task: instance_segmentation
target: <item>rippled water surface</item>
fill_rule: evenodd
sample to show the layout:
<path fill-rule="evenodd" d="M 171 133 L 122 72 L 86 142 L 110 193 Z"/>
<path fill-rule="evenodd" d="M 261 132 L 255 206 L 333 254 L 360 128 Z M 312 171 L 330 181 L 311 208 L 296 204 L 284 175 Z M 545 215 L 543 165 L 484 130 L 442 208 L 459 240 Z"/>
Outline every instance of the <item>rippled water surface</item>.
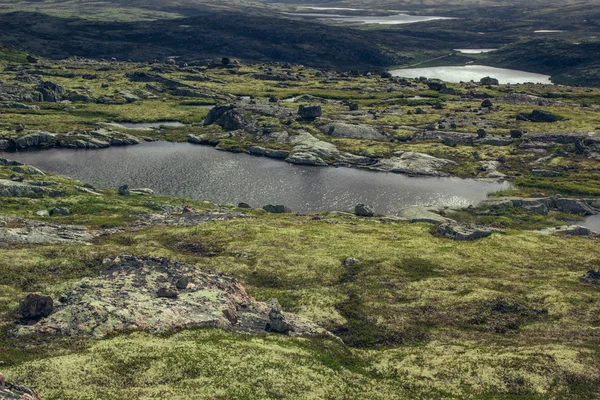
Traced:
<path fill-rule="evenodd" d="M 20 153 L 6 153 L 1 156 L 36 166 L 45 170 L 70 176 L 100 187 L 115 188 L 126 183 L 133 187 L 150 187 L 158 194 L 175 195 L 221 203 L 247 202 L 253 206 L 262 206 L 266 204 L 284 204 L 296 211 L 350 210 L 358 203 L 372 204 L 378 213 L 393 214 L 408 206 L 425 205 L 465 207 L 485 199 L 487 193 L 508 188 L 509 184 L 490 183 L 454 178 L 413 178 L 397 174 L 373 172 L 350 168 L 303 167 L 265 158 L 219 151 L 211 147 L 180 143 L 155 142 L 126 147 L 115 147 L 99 150 L 81 150 L 59 149 Z"/>

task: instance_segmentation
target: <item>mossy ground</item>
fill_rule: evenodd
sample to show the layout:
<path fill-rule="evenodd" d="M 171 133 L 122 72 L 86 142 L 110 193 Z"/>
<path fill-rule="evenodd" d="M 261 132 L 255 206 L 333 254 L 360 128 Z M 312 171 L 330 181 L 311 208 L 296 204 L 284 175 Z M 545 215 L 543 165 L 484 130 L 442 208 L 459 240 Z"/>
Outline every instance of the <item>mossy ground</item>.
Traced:
<path fill-rule="evenodd" d="M 429 224 L 386 223 L 337 214 L 307 215 L 269 215 L 252 209 L 249 219 L 214 222 L 187 227 L 150 227 L 97 238 L 92 245 L 0 246 L 0 313 L 3 332 L 0 338 L 0 366 L 8 379 L 38 389 L 46 399 L 191 398 L 224 399 L 287 398 L 407 399 L 454 398 L 534 399 L 551 398 L 591 399 L 600 397 L 600 319 L 599 287 L 579 282 L 579 277 L 600 265 L 599 238 L 543 236 L 527 229 L 558 224 L 572 216 L 558 213 L 543 217 L 522 211 L 488 216 L 465 210 L 456 218 L 504 227 L 507 232 L 472 242 L 457 242 L 432 236 Z M 235 276 L 259 300 L 277 297 L 285 310 L 307 316 L 338 335 L 344 342 L 322 339 L 294 339 L 278 335 L 250 336 L 211 329 L 188 330 L 158 337 L 136 331 L 100 341 L 53 338 L 12 338 L 6 333 L 19 300 L 31 290 L 59 294 L 64 283 L 100 272 L 103 258 L 123 254 L 164 256 Z M 202 71 L 223 82 L 189 82 L 199 90 L 267 98 L 274 94 L 281 99 L 304 94 L 359 103 L 361 110 L 382 111 L 395 104 L 401 112 L 373 119 L 367 112 L 358 120 L 402 136 L 411 131 L 401 126 L 422 127 L 455 110 L 478 106 L 477 102 L 454 101 L 421 85 L 387 92 L 390 80 L 362 77 L 326 82 L 314 76 L 314 70 L 292 67 L 294 73 L 303 72 L 307 79 L 284 86 L 254 78 L 259 66 L 243 66 L 238 76 L 220 69 Z M 379 142 L 332 138 L 322 134 L 315 124 L 302 123 L 305 129 L 345 151 L 384 158 L 397 150 L 413 150 L 459 161 L 461 165 L 450 172 L 463 176 L 476 176 L 478 161 L 507 157 L 503 170 L 518 176 L 516 193 L 528 194 L 535 190 L 592 195 L 599 195 L 598 163 L 561 148 L 547 166 L 567 171 L 562 178 L 531 177 L 528 164 L 538 156 L 516 150 L 518 143 L 505 147 L 446 146 L 427 142 Z M 24 199 L 2 198 L 0 215 L 36 218 L 35 211 L 64 205 L 73 213 L 67 217 L 47 217 L 48 221 L 86 225 L 90 229 L 123 226 L 142 214 L 190 204 L 200 210 L 217 207 L 205 202 L 154 196 L 118 196 L 114 191 L 100 190 L 101 197 L 76 191 L 82 183 L 63 177 L 30 175 L 27 179 L 56 181 L 55 188 L 65 192 L 64 196 Z M 20 134 L 10 129 L 17 124 L 58 133 L 92 128 L 96 122 L 161 121 L 200 122 L 208 111 L 195 107 L 192 99 L 165 95 L 163 99 L 142 100 L 132 104 L 40 104 L 40 110 L 2 109 L 1 135 L 14 137 Z M 598 104 L 600 91 L 537 85 L 517 85 L 516 90 L 532 94 L 561 93 L 568 107 L 543 107 L 567 118 L 555 124 L 535 124 L 513 121 L 517 112 L 531 111 L 532 105 L 502 105 L 500 111 L 484 115 L 500 124 L 489 135 L 504 133 L 515 127 L 537 132 L 592 131 L 598 123 L 596 110 L 579 103 Z M 120 63 L 117 69 L 105 71 L 83 64 L 69 69 L 77 78 L 55 78 L 69 90 L 84 90 L 93 97 L 113 96 L 115 90 L 142 91 L 146 85 L 125 80 L 124 73 L 148 67 Z M 186 126 L 143 133 L 160 139 L 182 141 L 190 133 L 210 133 L 215 127 Z M 255 140 L 249 135 L 220 142 L 221 146 L 243 150 Z M 323 118 L 337 119 L 346 112 L 347 106 L 326 104 Z M 502 88 L 484 88 L 493 98 L 503 96 Z M 427 107 L 427 115 L 407 114 L 418 106 Z M 343 264 L 348 256 L 362 260 L 350 268 Z M 14 171 L 0 166 L 0 178 L 8 178 Z M 416 94 L 430 98 L 415 102 L 405 99 Z M 2 71 L 0 79 L 12 81 L 14 74 Z M 99 76 L 92 81 L 82 79 L 90 72 Z M 443 111 L 428 107 L 445 101 Z M 65 73 L 67 67 L 59 63 L 52 67 Z M 265 119 L 263 123 L 278 126 L 280 121 Z M 295 110 L 296 103 L 280 103 Z M 450 85 L 464 92 L 464 85 Z M 176 71 L 166 76 L 181 78 Z"/>
<path fill-rule="evenodd" d="M 196 398 L 362 398 L 374 399 L 451 398 L 597 398 L 600 381 L 598 331 L 600 325 L 597 287 L 579 282 L 579 277 L 600 264 L 599 239 L 550 237 L 515 228 L 475 242 L 457 242 L 432 236 L 429 224 L 386 223 L 339 214 L 305 215 L 271 215 L 251 209 L 249 219 L 214 222 L 188 227 L 149 227 L 99 238 L 91 245 L 10 246 L 0 248 L 0 312 L 5 330 L 10 326 L 11 314 L 26 292 L 37 291 L 58 295 L 66 282 L 101 271 L 104 257 L 128 254 L 163 256 L 236 276 L 258 300 L 277 297 L 285 309 L 310 318 L 337 334 L 344 342 L 321 339 L 294 339 L 278 335 L 250 336 L 211 329 L 189 330 L 158 337 L 132 332 L 101 341 L 42 337 L 14 339 L 5 333 L 0 338 L 2 369 L 9 379 L 37 388 L 47 399 L 187 398 L 192 392 Z M 106 190 L 101 198 L 86 194 L 71 195 L 72 180 L 53 176 L 69 194 L 55 199 L 24 199 L 1 203 L 1 214 L 31 217 L 34 209 L 66 203 L 74 211 L 71 217 L 50 217 L 53 222 L 80 223 L 91 227 L 103 219 L 117 225 L 133 219 L 135 214 L 188 203 L 200 208 L 215 207 L 211 204 L 161 197 L 125 197 Z M 344 266 L 347 257 L 360 258 L 361 264 Z"/>

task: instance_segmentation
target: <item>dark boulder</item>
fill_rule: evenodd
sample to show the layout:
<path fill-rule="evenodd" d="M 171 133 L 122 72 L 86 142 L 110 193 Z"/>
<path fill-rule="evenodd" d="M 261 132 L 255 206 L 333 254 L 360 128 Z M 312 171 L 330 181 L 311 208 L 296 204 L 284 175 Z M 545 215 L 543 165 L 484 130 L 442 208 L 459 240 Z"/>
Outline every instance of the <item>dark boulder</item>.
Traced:
<path fill-rule="evenodd" d="M 277 299 L 271 299 L 268 303 L 271 309 L 268 315 L 269 321 L 265 328 L 266 331 L 284 334 L 287 334 L 290 330 L 290 325 L 286 321 L 285 317 L 283 313 L 282 308 Z"/>
<path fill-rule="evenodd" d="M 600 285 L 600 271 L 590 270 L 585 274 L 580 279 L 581 282 L 588 283 L 596 285 Z"/>
<path fill-rule="evenodd" d="M 22 318 L 28 320 L 38 320 L 45 317 L 49 316 L 52 312 L 54 308 L 53 300 L 51 297 L 33 293 L 28 295 L 21 303 L 19 308 L 19 312 Z"/>
<path fill-rule="evenodd" d="M 372 207 L 368 205 L 363 204 L 359 204 L 355 206 L 355 215 L 360 216 L 366 217 L 370 217 L 374 216 L 374 211 Z"/>
<path fill-rule="evenodd" d="M 523 131 L 514 129 L 516 130 L 511 130 L 510 133 L 511 138 L 516 138 L 514 139 L 521 138 L 523 135 Z"/>
<path fill-rule="evenodd" d="M 480 82 L 481 84 L 486 86 L 499 85 L 499 80 L 488 76 L 481 79 Z"/>
<path fill-rule="evenodd" d="M 290 213 L 293 211 L 287 207 L 283 205 L 265 205 L 263 208 L 266 212 L 279 214 L 280 213 Z"/>
<path fill-rule="evenodd" d="M 524 121 L 543 123 L 551 123 L 560 120 L 560 117 L 553 113 L 548 111 L 542 110 L 533 110 L 532 113 L 519 113 L 516 117 L 517 120 Z"/>
<path fill-rule="evenodd" d="M 241 203 L 238 203 L 238 208 L 249 209 L 252 207 L 248 204 L 243 202 L 239 202 Z"/>
<path fill-rule="evenodd" d="M 62 100 L 65 94 L 65 90 L 63 86 L 53 81 L 42 81 L 36 88 L 37 91 L 41 93 L 41 100 L 45 102 L 58 102 Z"/>
<path fill-rule="evenodd" d="M 61 207 L 57 207 L 50 210 L 49 213 L 50 216 L 66 216 L 70 215 L 69 209 Z"/>
<path fill-rule="evenodd" d="M 428 86 L 430 90 L 439 91 L 440 91 L 447 88 L 447 85 L 444 83 L 436 81 L 427 81 L 426 84 Z"/>
<path fill-rule="evenodd" d="M 157 297 L 162 298 L 167 298 L 174 299 L 178 297 L 179 296 L 179 292 L 175 289 L 166 287 L 163 287 L 158 289 L 157 293 Z"/>
<path fill-rule="evenodd" d="M 130 194 L 130 190 L 128 185 L 123 185 L 118 188 L 118 194 L 123 196 L 128 195 Z"/>
<path fill-rule="evenodd" d="M 380 78 L 388 79 L 392 78 L 392 74 L 390 72 L 384 71 L 385 72 L 381 72 L 380 76 L 382 77 Z"/>
<path fill-rule="evenodd" d="M 211 109 L 203 122 L 204 127 L 215 123 L 222 127 L 224 130 L 231 131 L 240 129 L 244 129 L 251 132 L 255 132 L 256 130 L 251 121 L 245 117 L 243 113 L 237 110 L 235 106 L 231 105 L 224 106 L 216 106 Z"/>
<path fill-rule="evenodd" d="M 322 110 L 321 106 L 305 105 L 300 105 L 298 111 L 298 113 L 302 119 L 304 119 L 313 120 L 322 116 Z"/>
<path fill-rule="evenodd" d="M 483 129 L 479 129 L 478 128 L 477 133 L 478 138 L 485 138 L 487 135 L 486 131 Z"/>
<path fill-rule="evenodd" d="M 489 108 L 493 106 L 493 104 L 490 99 L 486 99 L 481 103 L 481 107 L 485 108 Z"/>

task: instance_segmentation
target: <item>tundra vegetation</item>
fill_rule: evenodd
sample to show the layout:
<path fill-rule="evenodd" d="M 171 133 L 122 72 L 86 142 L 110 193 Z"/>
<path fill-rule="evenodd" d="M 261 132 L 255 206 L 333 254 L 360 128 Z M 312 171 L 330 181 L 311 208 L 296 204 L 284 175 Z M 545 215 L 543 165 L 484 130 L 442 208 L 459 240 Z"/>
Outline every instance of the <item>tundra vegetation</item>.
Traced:
<path fill-rule="evenodd" d="M 185 399 L 283 399 L 406 399 L 459 398 L 495 399 L 598 398 L 600 383 L 599 235 L 545 234 L 600 208 L 600 139 L 597 134 L 600 89 L 534 84 L 496 85 L 493 81 L 456 83 L 390 77 L 384 72 L 350 73 L 286 63 L 190 62 L 169 58 L 152 63 L 90 60 L 78 57 L 55 61 L 6 48 L 0 49 L 0 145 L 3 149 L 0 173 L 0 367 L 7 382 L 33 388 L 46 399 Z M 460 242 L 439 234 L 434 224 L 378 215 L 364 217 L 345 212 L 273 214 L 262 210 L 151 194 L 126 188 L 93 188 L 83 182 L 10 162 L 11 151 L 54 147 L 95 149 L 115 145 L 132 145 L 151 140 L 187 141 L 239 152 L 286 157 L 299 164 L 361 166 L 394 165 L 403 154 L 415 153 L 453 162 L 437 164 L 436 174 L 485 179 L 509 179 L 515 187 L 494 197 L 515 196 L 536 204 L 500 207 L 494 202 L 446 214 L 456 222 L 487 227 L 488 237 Z M 91 335 L 35 331 L 35 326 L 45 320 L 50 297 L 60 313 L 81 306 L 81 314 L 59 322 L 79 328 L 82 314 L 95 321 L 135 314 L 133 309 L 112 310 L 98 300 L 76 303 L 65 293 L 83 293 L 104 278 L 102 290 L 110 290 L 125 254 L 192 265 L 217 277 L 233 277 L 262 308 L 269 304 L 270 331 L 220 329 L 236 323 L 235 306 L 219 324 L 175 325 L 165 330 L 115 328 L 100 339 Z M 281 311 L 311 321 L 328 332 L 295 336 L 277 324 Z M 177 280 L 178 293 L 152 286 L 160 304 L 180 304 L 196 289 Z M 145 265 L 150 280 L 130 283 L 114 296 L 132 296 L 146 282 L 160 282 L 160 273 Z M 123 123 L 181 121 L 182 126 L 142 130 L 124 128 Z M 221 297 L 206 294 L 206 300 L 218 302 Z M 564 198 L 579 198 L 566 207 Z"/>

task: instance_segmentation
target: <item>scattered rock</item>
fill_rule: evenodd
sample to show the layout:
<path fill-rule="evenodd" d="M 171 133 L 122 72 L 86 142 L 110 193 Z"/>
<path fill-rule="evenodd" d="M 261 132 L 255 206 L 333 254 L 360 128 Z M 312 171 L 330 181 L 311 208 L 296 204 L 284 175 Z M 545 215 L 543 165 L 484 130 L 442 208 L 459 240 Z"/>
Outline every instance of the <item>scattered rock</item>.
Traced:
<path fill-rule="evenodd" d="M 321 106 L 309 105 L 300 105 L 298 111 L 298 113 L 302 119 L 313 120 L 322 116 L 322 110 Z"/>
<path fill-rule="evenodd" d="M 355 215 L 365 217 L 370 217 L 374 216 L 374 211 L 372 207 L 368 205 L 362 204 L 357 204 L 354 211 Z"/>
<path fill-rule="evenodd" d="M 511 138 L 517 139 L 522 137 L 523 136 L 523 132 L 522 130 L 518 130 L 514 129 L 516 130 L 510 130 L 510 134 Z"/>
<path fill-rule="evenodd" d="M 123 185 L 118 188 L 118 194 L 122 196 L 128 195 L 131 193 L 128 185 Z"/>
<path fill-rule="evenodd" d="M 162 298 L 167 298 L 174 299 L 178 297 L 180 293 L 176 290 L 172 288 L 164 287 L 162 287 L 158 289 L 157 293 L 157 297 Z"/>
<path fill-rule="evenodd" d="M 393 153 L 393 157 L 381 160 L 369 168 L 375 170 L 390 172 L 410 174 L 411 175 L 438 176 L 450 176 L 447 173 L 440 171 L 440 168 L 447 166 L 456 166 L 458 164 L 450 160 L 437 158 L 423 153 L 398 151 Z"/>
<path fill-rule="evenodd" d="M 239 202 L 241 203 L 238 203 L 238 208 L 247 209 L 251 209 L 252 207 L 248 204 L 243 202 Z"/>
<path fill-rule="evenodd" d="M 34 293 L 33 293 L 26 296 L 26 297 L 20 304 L 19 309 L 19 313 L 22 319 L 27 320 L 38 320 L 42 318 L 47 317 L 51 314 L 54 308 L 54 303 L 52 297 Z"/>
<path fill-rule="evenodd" d="M 282 308 L 277 299 L 271 299 L 268 303 L 270 310 L 268 315 L 269 321 L 264 329 L 269 332 L 274 332 L 284 334 L 288 334 L 292 328 L 287 322 L 284 314 Z"/>
<path fill-rule="evenodd" d="M 283 205 L 265 205 L 263 208 L 266 212 L 271 213 L 277 213 L 275 214 L 282 213 L 290 213 L 293 211 L 287 207 Z"/>
<path fill-rule="evenodd" d="M 56 216 L 58 215 L 63 216 L 67 216 L 71 214 L 67 208 L 60 207 L 58 208 L 54 208 L 49 211 L 49 215 L 52 216 Z"/>
<path fill-rule="evenodd" d="M 344 266 L 348 267 L 352 267 L 357 265 L 361 263 L 362 262 L 358 259 L 354 258 L 347 258 L 344 262 Z"/>
<path fill-rule="evenodd" d="M 534 122 L 541 123 L 550 123 L 558 121 L 560 117 L 551 112 L 542 110 L 533 110 L 533 113 L 521 113 L 517 115 L 516 119 L 518 120 Z"/>
<path fill-rule="evenodd" d="M 461 224 L 454 222 L 450 223 L 446 223 L 439 225 L 435 232 L 437 236 L 446 237 L 455 240 L 464 241 L 475 240 L 489 236 L 493 233 L 499 231 L 482 226 L 466 224 Z"/>
<path fill-rule="evenodd" d="M 439 208 L 431 207 L 412 207 L 403 209 L 399 213 L 399 217 L 407 219 L 410 223 L 417 223 L 421 222 L 430 223 L 438 225 L 440 224 L 452 222 L 452 220 L 439 214 L 440 210 Z"/>
<path fill-rule="evenodd" d="M 489 77 L 485 77 L 480 80 L 480 83 L 485 86 L 495 86 L 499 85 L 499 83 L 498 79 L 493 78 L 488 76 Z"/>
<path fill-rule="evenodd" d="M 600 271 L 593 270 L 589 270 L 586 274 L 581 277 L 580 280 L 582 282 L 591 284 L 598 285 L 600 284 Z"/>

